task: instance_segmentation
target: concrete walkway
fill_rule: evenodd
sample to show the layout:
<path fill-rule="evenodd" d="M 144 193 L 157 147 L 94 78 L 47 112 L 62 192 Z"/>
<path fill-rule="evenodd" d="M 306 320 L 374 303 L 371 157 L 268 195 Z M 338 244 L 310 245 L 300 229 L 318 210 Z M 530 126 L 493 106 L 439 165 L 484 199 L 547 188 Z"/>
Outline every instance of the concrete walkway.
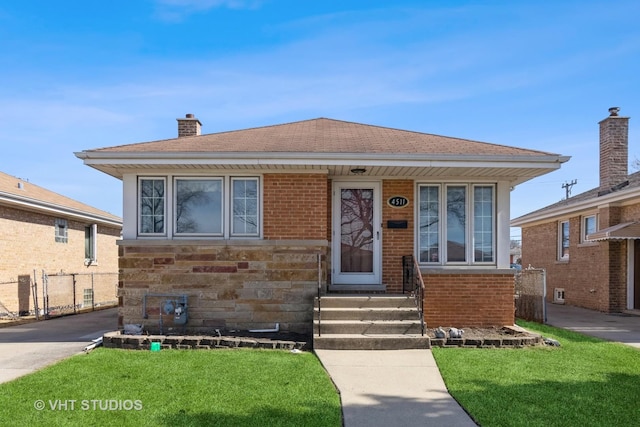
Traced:
<path fill-rule="evenodd" d="M 430 350 L 396 350 L 376 351 L 342 350 L 315 350 L 317 355 L 341 393 L 345 427 L 432 426 L 477 426 L 469 416 L 448 393 Z M 565 305 L 547 304 L 547 324 L 640 348 L 640 316 L 629 314 L 609 314 Z"/>
<path fill-rule="evenodd" d="M 607 340 L 620 342 L 629 345 L 640 348 L 640 316 L 628 314 L 608 314 L 592 310 L 570 306 L 549 303 L 547 306 L 547 324 L 557 327 L 566 329 Z"/>
<path fill-rule="evenodd" d="M 399 426 L 403 427 L 424 426 L 446 426 L 451 427 L 476 426 L 472 419 L 449 394 L 430 350 L 319 350 L 314 351 L 340 391 L 343 410 L 345 427 L 379 427 Z"/>

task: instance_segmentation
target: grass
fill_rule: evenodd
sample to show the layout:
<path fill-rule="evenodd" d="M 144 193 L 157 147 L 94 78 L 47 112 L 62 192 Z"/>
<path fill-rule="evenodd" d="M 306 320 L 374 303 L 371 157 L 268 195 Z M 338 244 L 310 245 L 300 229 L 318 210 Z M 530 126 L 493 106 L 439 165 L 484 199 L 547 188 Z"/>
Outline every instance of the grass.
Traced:
<path fill-rule="evenodd" d="M 341 426 L 341 411 L 339 397 L 328 376 L 315 356 L 310 353 L 295 354 L 277 351 L 243 350 L 199 351 L 164 350 L 160 352 L 130 351 L 111 349 L 97 349 L 89 354 L 75 356 L 43 370 L 0 386 L 0 425 L 25 426 L 43 425 L 72 426 L 83 425 L 152 426 Z M 35 409 L 42 401 L 44 409 Z"/>
<path fill-rule="evenodd" d="M 470 349 L 434 348 L 433 353 L 450 393 L 481 426 L 631 426 L 640 424 L 640 350 L 620 344 L 608 342 L 569 331 L 529 322 L 517 322 L 529 330 L 558 340 L 562 347 L 541 347 L 518 349 Z"/>

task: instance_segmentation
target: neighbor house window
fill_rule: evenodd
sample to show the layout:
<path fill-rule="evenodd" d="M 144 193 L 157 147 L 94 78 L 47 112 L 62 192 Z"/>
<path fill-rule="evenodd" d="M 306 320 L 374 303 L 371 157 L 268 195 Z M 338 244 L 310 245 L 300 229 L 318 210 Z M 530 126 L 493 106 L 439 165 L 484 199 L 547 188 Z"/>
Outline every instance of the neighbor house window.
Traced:
<path fill-rule="evenodd" d="M 597 230 L 597 215 L 592 215 L 583 217 L 583 221 L 582 232 L 581 238 L 582 242 L 590 242 L 587 240 L 587 236 L 596 232 Z"/>
<path fill-rule="evenodd" d="M 560 260 L 569 260 L 569 221 L 563 221 L 559 223 L 558 244 L 558 256 Z"/>
<path fill-rule="evenodd" d="M 440 184 L 425 184 L 418 187 L 419 257 L 421 263 L 442 264 L 470 264 L 495 263 L 495 189 L 494 185 Z"/>
<path fill-rule="evenodd" d="M 180 178 L 175 180 L 174 192 L 175 196 L 175 233 L 183 235 L 223 235 L 223 212 L 222 208 L 223 188 L 223 178 Z"/>
<path fill-rule="evenodd" d="M 258 177 L 177 177 L 147 178 L 140 178 L 138 188 L 139 218 L 138 234 L 142 236 L 205 237 L 227 238 L 232 237 L 256 237 L 260 235 L 260 183 Z"/>
<path fill-rule="evenodd" d="M 55 242 L 66 243 L 68 242 L 68 224 L 66 219 L 55 219 Z"/>
<path fill-rule="evenodd" d="M 85 227 L 85 263 L 89 264 L 97 260 L 97 224 L 93 224 Z"/>
<path fill-rule="evenodd" d="M 165 234 L 165 214 L 166 210 L 165 201 L 165 178 L 141 178 L 139 181 L 139 233 L 146 235 L 161 235 Z"/>

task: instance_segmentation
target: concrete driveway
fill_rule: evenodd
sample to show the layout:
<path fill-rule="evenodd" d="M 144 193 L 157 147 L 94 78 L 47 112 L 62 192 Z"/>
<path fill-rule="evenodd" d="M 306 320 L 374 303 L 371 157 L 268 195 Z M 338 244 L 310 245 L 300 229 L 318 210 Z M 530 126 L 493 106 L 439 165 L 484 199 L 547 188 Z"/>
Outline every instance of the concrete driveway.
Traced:
<path fill-rule="evenodd" d="M 106 332 L 117 329 L 117 308 L 96 311 L 19 325 L 0 328 L 0 384 L 35 371 L 75 354 L 81 353 L 86 346 L 91 344 L 91 340 L 100 337 Z"/>
<path fill-rule="evenodd" d="M 553 326 L 570 330 L 607 340 L 620 342 L 635 347 L 640 348 L 640 316 L 629 314 L 609 314 L 577 307 L 547 303 L 547 323 Z"/>

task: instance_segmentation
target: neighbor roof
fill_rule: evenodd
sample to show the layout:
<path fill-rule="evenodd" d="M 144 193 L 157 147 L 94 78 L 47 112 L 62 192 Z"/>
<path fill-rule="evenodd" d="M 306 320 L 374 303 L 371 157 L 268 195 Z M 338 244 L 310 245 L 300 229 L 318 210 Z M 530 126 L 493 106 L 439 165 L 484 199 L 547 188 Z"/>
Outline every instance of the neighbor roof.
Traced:
<path fill-rule="evenodd" d="M 602 194 L 600 187 L 597 187 L 529 213 L 514 219 L 511 222 L 511 226 L 520 226 L 546 219 L 564 215 L 582 210 L 594 208 L 601 204 L 621 201 L 635 198 L 640 199 L 640 172 L 636 172 L 628 176 L 628 181 L 625 181 L 622 185 Z"/>
<path fill-rule="evenodd" d="M 323 118 L 284 124 L 224 132 L 86 150 L 75 154 L 88 165 L 120 179 L 127 173 L 138 173 L 142 170 L 161 169 L 218 169 L 275 170 L 290 169 L 322 170 L 334 176 L 346 176 L 353 167 L 366 168 L 365 176 L 462 177 L 488 177 L 507 180 L 516 184 L 559 168 L 568 158 L 557 154 L 483 142 Z"/>
<path fill-rule="evenodd" d="M 31 183 L 23 179 L 0 172 L 0 205 L 9 205 L 13 207 L 64 217 L 71 217 L 84 220 L 94 221 L 116 226 L 121 226 L 122 222 L 121 218 L 117 216 L 64 196 Z"/>

